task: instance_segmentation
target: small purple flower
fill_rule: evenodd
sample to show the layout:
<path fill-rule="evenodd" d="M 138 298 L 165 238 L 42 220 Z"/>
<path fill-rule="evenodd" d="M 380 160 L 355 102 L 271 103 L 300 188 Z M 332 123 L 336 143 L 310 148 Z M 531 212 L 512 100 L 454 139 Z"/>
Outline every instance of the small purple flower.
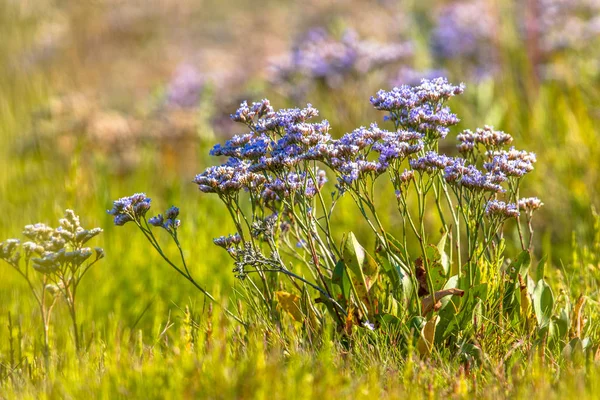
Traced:
<path fill-rule="evenodd" d="M 241 189 L 256 191 L 265 183 L 266 179 L 263 175 L 249 171 L 250 163 L 233 158 L 230 158 L 226 163 L 220 166 L 215 166 L 207 168 L 203 173 L 197 175 L 194 180 L 194 183 L 198 184 L 200 191 L 207 193 L 214 193 L 222 195 L 230 195 L 238 193 Z"/>
<path fill-rule="evenodd" d="M 114 216 L 114 222 L 116 226 L 121 226 L 130 221 L 138 221 L 145 216 L 145 215 L 150 208 L 151 203 L 151 199 L 147 197 L 144 193 L 138 193 L 128 197 L 124 197 L 114 201 L 112 209 L 108 211 L 109 214 Z"/>
<path fill-rule="evenodd" d="M 522 198 L 518 200 L 518 206 L 519 210 L 524 211 L 531 213 L 542 207 L 544 204 L 539 198 L 535 197 L 530 197 L 528 198 Z"/>
<path fill-rule="evenodd" d="M 223 236 L 213 239 L 214 244 L 223 248 L 228 249 L 241 243 L 241 238 L 239 234 L 235 233 L 236 234 L 225 236 Z"/>
<path fill-rule="evenodd" d="M 457 146 L 460 153 L 467 154 L 476 148 L 477 144 L 481 144 L 489 151 L 499 150 L 503 147 L 511 144 L 513 140 L 512 136 L 502 131 L 497 131 L 491 126 L 485 126 L 483 128 L 479 128 L 474 132 L 467 130 L 463 131 L 461 134 L 457 135 L 457 139 L 461 143 Z"/>
<path fill-rule="evenodd" d="M 445 101 L 454 96 L 464 92 L 464 84 L 456 86 L 449 84 L 445 78 L 437 78 L 431 80 L 423 79 L 420 85 L 414 87 L 406 85 L 395 87 L 389 91 L 380 90 L 371 99 L 371 103 L 376 109 L 389 112 L 385 119 L 394 121 L 397 127 L 412 130 L 426 134 L 429 139 L 445 138 L 449 131 L 449 127 L 457 124 L 459 120 L 455 114 L 451 113 L 449 108 L 442 105 Z"/>
<path fill-rule="evenodd" d="M 419 158 L 410 160 L 409 163 L 414 170 L 431 173 L 437 170 L 443 170 L 447 167 L 453 165 L 454 161 L 452 158 L 442 154 L 439 154 L 433 151 L 429 151 L 423 156 Z"/>
<path fill-rule="evenodd" d="M 175 232 L 180 226 L 181 224 L 180 220 L 177 218 L 179 214 L 179 207 L 172 206 L 165 212 L 164 217 L 162 214 L 158 214 L 158 215 L 149 219 L 148 222 L 152 226 L 164 228 L 166 230 L 171 233 Z"/>
<path fill-rule="evenodd" d="M 155 216 L 150 218 L 148 221 L 149 224 L 156 227 L 163 227 L 164 222 L 164 218 L 162 214 L 159 214 Z"/>
<path fill-rule="evenodd" d="M 534 153 L 515 150 L 513 146 L 509 151 L 502 151 L 488 152 L 488 154 L 491 158 L 491 161 L 484 164 L 484 168 L 491 173 L 500 173 L 510 177 L 521 177 L 530 172 L 534 169 L 533 164 L 537 161 Z"/>
<path fill-rule="evenodd" d="M 520 214 L 519 212 L 518 205 L 511 203 L 506 203 L 502 201 L 495 200 L 491 200 L 486 204 L 485 214 L 490 217 L 499 217 L 503 219 L 514 218 L 518 218 Z"/>
<path fill-rule="evenodd" d="M 408 43 L 397 43 L 385 44 L 360 39 L 354 30 L 346 30 L 340 39 L 330 36 L 323 27 L 310 30 L 296 42 L 291 52 L 283 57 L 272 66 L 275 83 L 280 85 L 285 84 L 292 84 L 296 87 L 305 87 L 310 85 L 311 81 L 322 81 L 330 87 L 334 88 L 340 85 L 346 76 L 353 74 L 365 74 L 372 70 L 394 63 L 411 55 L 413 51 L 412 46 Z"/>
<path fill-rule="evenodd" d="M 167 102 L 169 105 L 183 108 L 190 108 L 195 107 L 198 103 L 199 98 L 204 86 L 204 80 L 200 74 L 192 65 L 186 64 L 182 64 L 177 69 L 172 80 L 167 87 Z"/>

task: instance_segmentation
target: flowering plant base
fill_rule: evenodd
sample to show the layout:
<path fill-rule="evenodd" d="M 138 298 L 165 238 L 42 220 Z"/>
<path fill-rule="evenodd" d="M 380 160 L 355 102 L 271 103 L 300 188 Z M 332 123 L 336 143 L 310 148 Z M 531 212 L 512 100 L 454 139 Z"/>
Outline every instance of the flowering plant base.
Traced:
<path fill-rule="evenodd" d="M 424 80 L 417 86 L 401 86 L 388 91 L 379 91 L 370 101 L 377 110 L 385 111 L 390 130 L 383 129 L 374 123 L 333 139 L 328 121 L 313 122 L 319 111 L 309 104 L 306 108 L 275 110 L 267 99 L 248 105 L 245 101 L 231 117 L 248 131 L 212 148 L 210 155 L 227 158 L 223 164 L 208 168 L 194 179 L 201 192 L 217 195 L 224 204 L 237 231 L 213 240 L 216 245 L 225 249 L 234 262 L 233 274 L 242 282 L 242 299 L 250 308 L 252 314 L 281 324 L 290 319 L 311 336 L 334 322 L 338 332 L 350 335 L 356 329 L 387 330 L 402 343 L 415 345 L 421 354 L 429 354 L 435 347 L 453 344 L 475 346 L 474 335 L 481 326 L 481 309 L 498 306 L 498 322 L 536 328 L 539 341 L 565 340 L 565 332 L 555 329 L 553 294 L 541 275 L 536 283 L 529 271 L 533 241 L 532 215 L 543 204 L 536 198 L 520 198 L 523 177 L 533 170 L 536 154 L 511 148 L 513 137 L 490 126 L 457 134 L 456 154 L 441 154 L 439 148 L 459 120 L 446 104 L 449 99 L 464 92 L 464 85 L 453 86 L 443 78 Z M 112 213 L 118 226 L 133 220 L 168 263 L 212 300 L 212 296 L 190 276 L 177 239 L 177 207 L 146 221 L 150 201 L 142 194 L 116 201 Z M 332 218 L 341 198 L 350 197 L 373 234 L 376 248 L 367 251 L 351 231 L 342 237 L 335 237 Z M 180 248 L 183 267 L 177 266 L 163 254 L 150 226 L 165 228 Z M 385 226 L 376 199 L 385 195 L 396 199 L 396 225 Z M 506 232 L 516 232 L 521 252 L 513 261 L 505 260 Z M 375 191 L 375 182 L 387 179 L 390 192 Z M 226 312 L 247 326 L 247 320 Z"/>

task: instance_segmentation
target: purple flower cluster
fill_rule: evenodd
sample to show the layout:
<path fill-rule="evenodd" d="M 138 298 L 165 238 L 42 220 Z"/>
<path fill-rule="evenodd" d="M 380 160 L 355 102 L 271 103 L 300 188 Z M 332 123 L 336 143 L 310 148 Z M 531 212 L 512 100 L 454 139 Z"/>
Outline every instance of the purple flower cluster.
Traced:
<path fill-rule="evenodd" d="M 464 85 L 453 86 L 444 77 L 432 80 L 424 80 L 416 87 L 403 86 L 388 92 L 381 91 L 370 100 L 377 109 L 389 111 L 401 128 L 394 131 L 386 131 L 373 124 L 369 127 L 361 127 L 333 141 L 329 133 L 330 126 L 327 121 L 313 123 L 309 120 L 318 115 L 318 111 L 309 104 L 305 109 L 286 109 L 275 111 L 267 99 L 250 104 L 243 102 L 238 110 L 231 116 L 232 120 L 245 124 L 250 129 L 249 133 L 235 136 L 223 145 L 217 144 L 211 151 L 210 155 L 230 157 L 224 165 L 211 167 L 195 177 L 194 182 L 198 184 L 201 191 L 227 196 L 243 190 L 254 192 L 267 201 L 286 198 L 293 192 L 302 191 L 304 195 L 310 197 L 322 186 L 306 175 L 306 162 L 321 161 L 335 172 L 341 185 L 351 185 L 365 175 L 375 178 L 392 167 L 399 167 L 399 163 L 424 150 L 426 138 L 444 137 L 448 131 L 448 127 L 457 123 L 459 119 L 442 105 L 448 99 L 463 92 Z M 446 158 L 437 164 L 430 153 L 426 158 L 411 161 L 414 168 L 430 169 L 432 164 L 441 170 L 450 164 L 450 159 Z"/>
<path fill-rule="evenodd" d="M 235 195 L 241 190 L 250 191 L 266 201 L 279 200 L 286 198 L 293 192 L 301 191 L 305 196 L 311 197 L 321 188 L 325 181 L 325 176 L 318 172 L 317 183 L 303 170 L 305 162 L 319 158 L 315 149 L 330 142 L 329 123 L 325 121 L 314 123 L 309 120 L 318 115 L 318 111 L 309 104 L 305 109 L 284 109 L 275 111 L 268 100 L 264 99 L 249 106 L 247 102 L 243 102 L 235 113 L 231 115 L 232 120 L 245 124 L 250 129 L 249 133 L 235 136 L 223 145 L 218 144 L 209 153 L 214 156 L 225 156 L 230 158 L 225 164 L 211 167 L 195 177 L 194 182 L 199 185 L 200 190 L 207 193 L 216 193 L 223 196 Z"/>
<path fill-rule="evenodd" d="M 147 197 L 144 193 L 138 193 L 128 197 L 124 197 L 114 201 L 112 209 L 107 212 L 114 216 L 114 222 L 116 226 L 121 226 L 128 222 L 140 220 L 147 212 L 150 208 L 151 199 Z"/>
<path fill-rule="evenodd" d="M 464 89 L 463 83 L 457 86 L 449 84 L 447 79 L 439 77 L 431 80 L 423 79 L 420 85 L 414 86 L 403 85 L 388 91 L 380 90 L 371 99 L 371 103 L 376 109 L 389 112 L 387 119 L 391 120 L 399 127 L 424 133 L 432 139 L 444 138 L 449 132 L 449 127 L 457 124 L 460 120 L 452 113 L 448 107 L 443 106 L 444 102 L 452 97 L 463 93 Z"/>
<path fill-rule="evenodd" d="M 350 185 L 364 175 L 376 176 L 384 172 L 397 160 L 401 161 L 420 151 L 424 148 L 423 136 L 420 132 L 400 130 L 393 132 L 383 130 L 373 123 L 369 128 L 361 127 L 343 136 L 338 140 L 334 140 L 329 144 L 316 147 L 310 156 L 325 163 L 332 169 L 340 174 L 339 183 Z"/>
<path fill-rule="evenodd" d="M 483 173 L 474 165 L 466 165 L 466 160 L 461 158 L 454 158 L 451 163 L 444 168 L 444 178 L 449 184 L 465 188 L 474 191 L 483 191 L 495 193 L 500 193 L 505 191 L 501 184 L 507 180 L 506 176 L 499 172 L 491 173 Z"/>
<path fill-rule="evenodd" d="M 499 217 L 503 219 L 512 218 L 518 218 L 520 214 L 519 212 L 518 205 L 512 203 L 508 203 L 501 201 L 495 200 L 491 200 L 486 204 L 485 214 L 490 217 Z"/>
<path fill-rule="evenodd" d="M 498 174 L 502 174 L 509 177 L 521 177 L 530 172 L 534 169 L 533 165 L 536 161 L 536 157 L 534 153 L 515 150 L 513 146 L 509 151 L 497 151 L 487 153 L 491 157 L 491 161 L 484 164 L 484 168 L 491 173 Z"/>
<path fill-rule="evenodd" d="M 164 215 L 160 214 L 149 219 L 148 222 L 151 225 L 157 227 L 161 227 L 168 231 L 168 232 L 173 233 L 180 227 L 181 221 L 177 218 L 179 215 L 179 208 L 174 206 L 167 209 Z"/>
<path fill-rule="evenodd" d="M 265 184 L 262 193 L 262 197 L 266 202 L 279 201 L 291 198 L 293 193 L 300 193 L 308 198 L 314 197 L 327 181 L 325 171 L 319 170 L 316 174 L 317 182 L 314 181 L 310 175 L 305 172 L 300 173 L 290 172 L 281 178 L 277 177 Z"/>
<path fill-rule="evenodd" d="M 474 133 L 470 130 L 466 130 L 457 136 L 457 138 L 460 143 L 457 147 L 461 154 L 468 154 L 474 151 L 479 144 L 483 145 L 487 151 L 493 151 L 498 150 L 506 146 L 511 144 L 513 140 L 512 136 L 502 131 L 496 131 L 493 127 L 485 125 L 484 128 L 478 128 Z"/>
<path fill-rule="evenodd" d="M 204 86 L 204 80 L 196 68 L 189 64 L 182 64 L 176 70 L 173 78 L 167 88 L 167 105 L 184 108 L 191 108 L 197 106 L 200 96 Z"/>
<path fill-rule="evenodd" d="M 236 234 L 225 236 L 221 236 L 217 238 L 213 239 L 214 244 L 223 248 L 228 249 L 241 243 L 241 238 L 239 234 L 235 233 Z"/>
<path fill-rule="evenodd" d="M 524 211 L 531 213 L 542 207 L 544 204 L 539 198 L 535 197 L 530 197 L 528 198 L 522 198 L 518 200 L 518 206 L 519 210 Z"/>
<path fill-rule="evenodd" d="M 454 159 L 445 155 L 437 153 L 433 151 L 429 151 L 423 156 L 416 159 L 412 159 L 408 162 L 412 168 L 417 171 L 426 172 L 432 173 L 436 170 L 442 170 L 453 165 Z"/>
<path fill-rule="evenodd" d="M 354 30 L 347 30 L 339 40 L 331 36 L 322 28 L 310 29 L 295 45 L 291 53 L 283 57 L 273 65 L 274 81 L 279 84 L 293 82 L 298 80 L 303 81 L 323 80 L 330 87 L 338 87 L 343 81 L 344 77 L 350 74 L 364 74 L 372 70 L 386 65 L 395 63 L 411 55 L 413 50 L 411 45 L 407 43 L 384 44 L 360 39 Z"/>
<path fill-rule="evenodd" d="M 492 44 L 496 35 L 494 28 L 496 24 L 495 17 L 489 4 L 482 0 L 454 2 L 441 8 L 437 19 L 437 23 L 432 35 L 432 50 L 439 58 L 446 59 L 460 58 L 465 59 L 475 59 L 479 65 L 486 65 L 491 59 Z"/>
<path fill-rule="evenodd" d="M 227 195 L 236 193 L 243 189 L 248 190 L 259 188 L 265 183 L 266 177 L 261 174 L 251 172 L 249 169 L 251 165 L 249 161 L 243 161 L 236 158 L 230 158 L 225 164 L 218 166 L 214 166 L 210 167 L 200 174 L 195 177 L 194 182 L 199 186 L 199 190 L 205 193 L 215 193 L 221 195 Z"/>

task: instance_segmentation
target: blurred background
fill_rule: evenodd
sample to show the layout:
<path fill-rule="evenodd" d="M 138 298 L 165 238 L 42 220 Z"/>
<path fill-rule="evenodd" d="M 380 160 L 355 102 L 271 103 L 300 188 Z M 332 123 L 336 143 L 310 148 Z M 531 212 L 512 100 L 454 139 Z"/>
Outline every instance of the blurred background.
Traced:
<path fill-rule="evenodd" d="M 236 133 L 244 133 L 228 119 L 242 101 L 269 98 L 276 109 L 312 103 L 331 124 L 336 138 L 359 126 L 382 121 L 383 115 L 372 109 L 368 98 L 378 90 L 440 76 L 466 84 L 466 94 L 449 102 L 462 121 L 448 137 L 443 150 L 455 155 L 454 134 L 488 124 L 514 135 L 516 147 L 537 153 L 536 171 L 527 177 L 523 196 L 539 196 L 546 205 L 536 218 L 536 256 L 549 255 L 555 267 L 587 270 L 598 277 L 598 251 L 593 244 L 600 228 L 594 209 L 600 207 L 600 0 L 371 1 L 337 0 L 270 1 L 210 0 L 0 0 L 0 210 L 0 238 L 21 237 L 22 226 L 39 221 L 55 226 L 66 207 L 78 211 L 84 227 L 100 226 L 106 231 L 99 239 L 107 254 L 81 289 L 84 319 L 101 325 L 134 320 L 149 306 L 157 319 L 172 305 L 198 297 L 192 287 L 168 270 L 131 226 L 115 229 L 106 211 L 114 199 L 143 190 L 152 198 L 156 213 L 173 204 L 182 208 L 182 244 L 199 280 L 225 298 L 234 280 L 226 253 L 213 246 L 212 239 L 231 230 L 224 208 L 216 198 L 199 193 L 192 179 L 207 166 L 220 162 L 208 156 L 209 148 Z M 24 285 L 7 265 L 0 266 L 0 319 L 10 310 L 15 315 L 30 314 L 32 307 Z M 351 206 L 337 210 L 338 241 L 348 228 L 362 225 Z M 394 199 L 381 196 L 381 205 L 390 209 L 389 224 L 393 224 Z M 141 319 L 139 327 L 153 327 L 152 316 Z M 25 319 L 23 324 L 35 324 L 37 320 Z"/>

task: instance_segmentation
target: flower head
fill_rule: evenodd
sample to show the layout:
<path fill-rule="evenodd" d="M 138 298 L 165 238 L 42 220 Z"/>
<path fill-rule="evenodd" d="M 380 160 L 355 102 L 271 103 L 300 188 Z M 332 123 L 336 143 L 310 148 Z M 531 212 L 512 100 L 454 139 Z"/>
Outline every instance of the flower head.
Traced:
<path fill-rule="evenodd" d="M 535 197 L 530 197 L 528 198 L 522 198 L 518 200 L 518 206 L 519 210 L 524 211 L 526 211 L 530 213 L 537 210 L 543 206 L 544 204 L 539 198 Z"/>
<path fill-rule="evenodd" d="M 520 214 L 519 212 L 518 205 L 511 203 L 506 203 L 502 201 L 495 200 L 491 200 L 486 204 L 485 214 L 490 217 L 499 217 L 502 219 L 514 218 L 518 218 Z"/>
<path fill-rule="evenodd" d="M 390 112 L 386 118 L 395 122 L 397 126 L 425 134 L 432 139 L 444 138 L 448 134 L 450 126 L 456 125 L 459 121 L 458 117 L 450 111 L 449 107 L 444 107 L 443 103 L 453 96 L 463 93 L 464 89 L 463 83 L 457 86 L 451 84 L 444 78 L 423 79 L 420 85 L 416 86 L 403 85 L 388 91 L 380 90 L 371 99 L 371 103 L 376 109 Z"/>
<path fill-rule="evenodd" d="M 116 226 L 121 226 L 130 221 L 138 221 L 145 216 L 145 215 L 150 208 L 151 203 L 151 199 L 146 196 L 145 193 L 137 193 L 128 197 L 124 197 L 114 201 L 112 209 L 108 211 L 109 214 L 114 216 L 114 222 Z"/>

